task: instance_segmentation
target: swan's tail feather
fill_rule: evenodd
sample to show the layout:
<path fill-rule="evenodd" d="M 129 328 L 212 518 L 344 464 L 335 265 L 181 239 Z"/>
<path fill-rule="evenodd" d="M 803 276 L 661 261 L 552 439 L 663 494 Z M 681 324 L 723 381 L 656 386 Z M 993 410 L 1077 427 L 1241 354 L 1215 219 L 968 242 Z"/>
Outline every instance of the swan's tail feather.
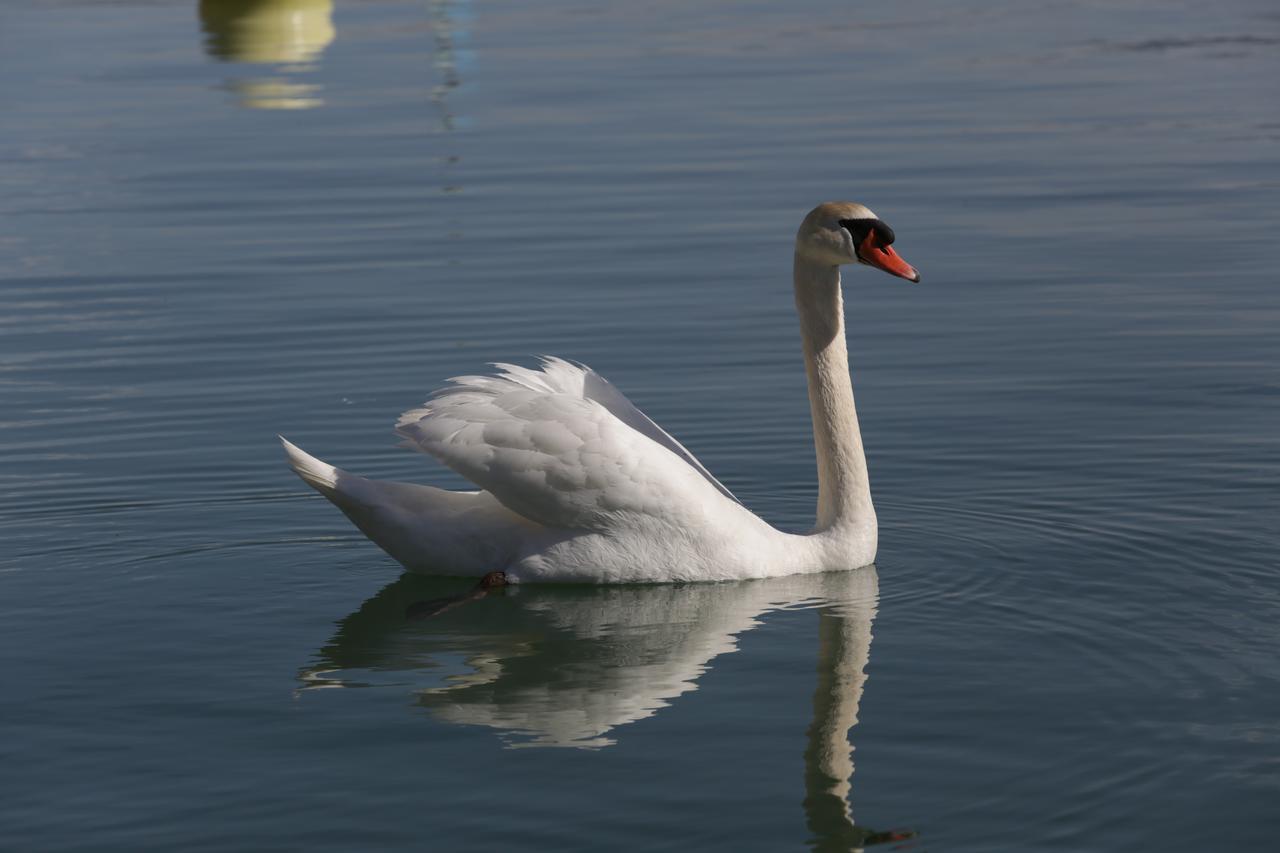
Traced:
<path fill-rule="evenodd" d="M 308 454 L 282 436 L 277 436 L 281 442 L 287 455 L 289 463 L 296 474 L 310 485 L 328 496 L 336 490 L 339 470 L 332 466 Z"/>
<path fill-rule="evenodd" d="M 298 476 L 338 507 L 363 533 L 408 569 L 434 574 L 481 574 L 508 566 L 522 535 L 527 532 L 531 524 L 505 508 L 486 492 L 453 492 L 423 485 L 365 479 L 318 460 L 280 436 L 291 467 Z"/>

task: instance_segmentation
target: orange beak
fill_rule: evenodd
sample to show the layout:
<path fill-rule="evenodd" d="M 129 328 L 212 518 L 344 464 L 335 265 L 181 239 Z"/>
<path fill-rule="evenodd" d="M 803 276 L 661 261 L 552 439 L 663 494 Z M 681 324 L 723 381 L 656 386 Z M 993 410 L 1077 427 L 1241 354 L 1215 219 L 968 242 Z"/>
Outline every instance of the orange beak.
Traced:
<path fill-rule="evenodd" d="M 918 272 L 895 252 L 891 246 L 881 241 L 873 227 L 858 247 L 857 252 L 859 259 L 865 263 L 898 277 L 906 279 L 914 283 L 920 280 Z"/>

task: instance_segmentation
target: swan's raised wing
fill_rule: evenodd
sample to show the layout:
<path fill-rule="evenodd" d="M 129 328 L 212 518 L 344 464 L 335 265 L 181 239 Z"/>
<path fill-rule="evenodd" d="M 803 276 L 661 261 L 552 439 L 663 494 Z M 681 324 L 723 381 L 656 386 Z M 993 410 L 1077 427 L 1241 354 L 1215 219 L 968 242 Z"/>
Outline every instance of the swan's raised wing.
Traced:
<path fill-rule="evenodd" d="M 552 356 L 543 356 L 541 372 L 503 363 L 496 365 L 508 378 L 529 383 L 530 387 L 544 386 L 548 389 L 576 395 L 599 403 L 625 424 L 671 451 L 691 466 L 725 496 L 737 502 L 737 498 L 704 467 L 689 450 L 636 407 L 629 399 L 604 377 L 585 365 L 575 364 Z"/>
<path fill-rule="evenodd" d="M 702 467 L 686 449 L 644 415 L 607 381 L 590 370 L 558 359 L 544 359 L 541 371 L 500 364 L 498 376 L 459 376 L 422 406 L 402 415 L 395 430 L 414 447 L 428 453 L 490 493 L 509 508 L 534 521 L 557 527 L 604 529 L 616 524 L 620 515 L 634 514 L 675 519 L 704 511 L 709 503 L 737 500 Z"/>

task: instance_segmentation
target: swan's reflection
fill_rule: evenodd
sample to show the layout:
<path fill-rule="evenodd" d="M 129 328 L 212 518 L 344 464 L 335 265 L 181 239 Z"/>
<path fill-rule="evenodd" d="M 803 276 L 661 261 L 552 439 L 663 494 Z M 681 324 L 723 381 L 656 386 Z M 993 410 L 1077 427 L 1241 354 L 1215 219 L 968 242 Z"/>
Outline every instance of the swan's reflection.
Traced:
<path fill-rule="evenodd" d="M 819 622 L 818 679 L 805 753 L 805 812 L 818 849 L 846 849 L 902 835 L 872 833 L 854 824 L 847 806 L 853 763 L 848 733 L 857 719 L 876 608 L 877 577 L 873 566 L 862 570 L 734 583 L 606 587 L 515 586 L 445 610 L 426 621 L 406 622 L 403 615 L 409 604 L 458 591 L 459 582 L 408 575 L 389 585 L 340 623 L 338 632 L 301 676 L 307 688 L 353 686 L 384 680 L 416 682 L 420 703 L 443 721 L 494 728 L 513 746 L 601 748 L 613 744 L 616 728 L 652 715 L 696 687 L 713 658 L 736 650 L 738 635 L 758 625 L 763 614 L 783 608 L 815 608 Z"/>
<path fill-rule="evenodd" d="M 239 95 L 242 105 L 252 108 L 283 109 L 303 109 L 322 105 L 318 86 L 296 81 L 293 75 L 310 70 L 337 34 L 332 21 L 333 0 L 199 0 L 198 12 L 206 38 L 205 45 L 210 56 L 229 62 L 277 66 L 277 75 L 268 78 L 230 81 L 229 87 Z"/>

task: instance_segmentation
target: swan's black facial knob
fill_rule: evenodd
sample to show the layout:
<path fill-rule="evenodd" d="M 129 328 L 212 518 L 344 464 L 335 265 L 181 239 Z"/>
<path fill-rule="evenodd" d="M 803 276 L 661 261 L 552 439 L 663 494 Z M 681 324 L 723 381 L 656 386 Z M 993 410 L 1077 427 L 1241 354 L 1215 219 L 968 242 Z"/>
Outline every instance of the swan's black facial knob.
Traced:
<path fill-rule="evenodd" d="M 895 235 L 891 227 L 880 219 L 845 219 L 838 223 L 852 235 L 855 246 L 861 245 L 873 228 L 879 236 L 881 245 L 892 245 L 895 239 Z"/>

